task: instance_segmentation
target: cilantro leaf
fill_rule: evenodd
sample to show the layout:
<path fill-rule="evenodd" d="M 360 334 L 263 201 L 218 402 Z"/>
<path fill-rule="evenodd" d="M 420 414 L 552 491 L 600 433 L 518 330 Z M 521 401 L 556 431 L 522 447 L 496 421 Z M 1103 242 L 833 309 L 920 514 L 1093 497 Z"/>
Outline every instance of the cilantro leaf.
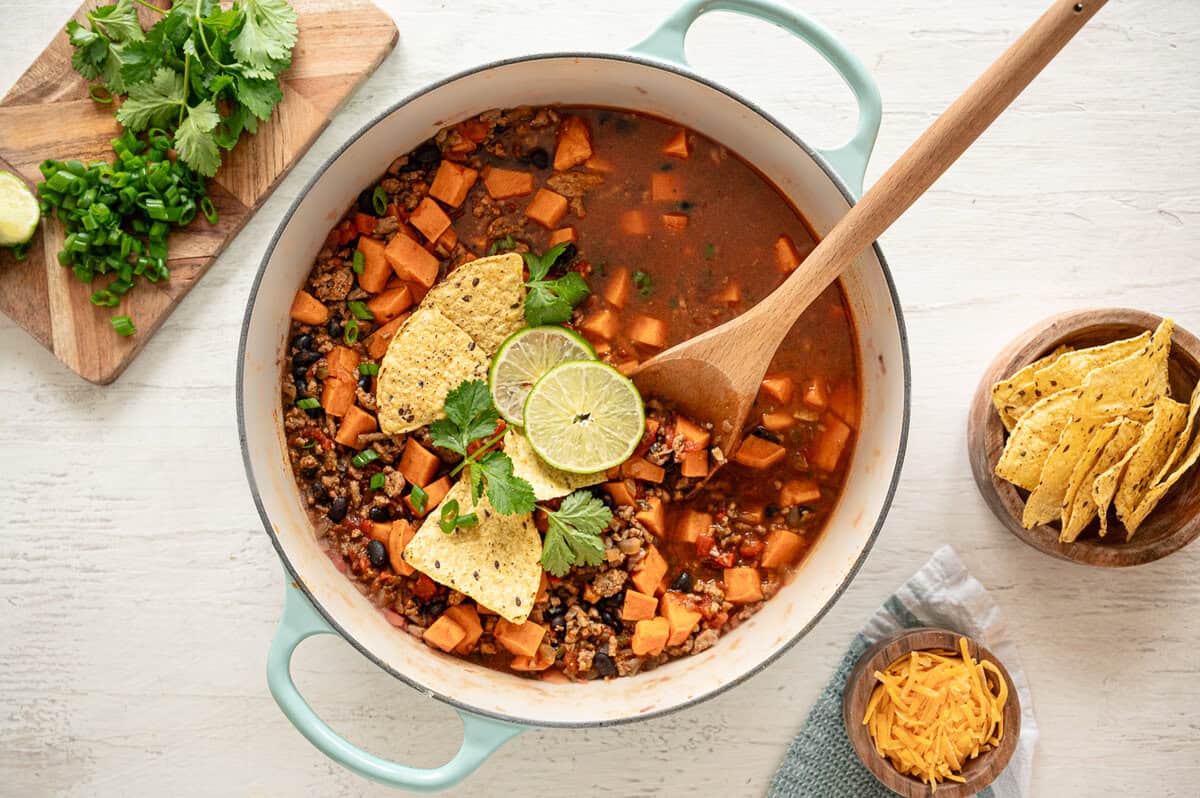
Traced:
<path fill-rule="evenodd" d="M 553 280 L 545 279 L 550 270 L 570 244 L 564 242 L 553 247 L 540 256 L 533 253 L 524 253 L 524 258 L 531 277 L 526 283 L 527 293 L 524 311 L 526 322 L 531 326 L 562 323 L 570 320 L 574 307 L 580 303 L 590 294 L 590 290 L 582 276 L 576 272 L 567 272 L 563 277 Z"/>
<path fill-rule="evenodd" d="M 570 303 L 555 293 L 546 282 L 537 282 L 529 285 L 525 303 L 524 313 L 527 324 L 533 326 L 562 323 L 570 320 L 573 309 Z"/>
<path fill-rule="evenodd" d="M 572 565 L 599 565 L 604 559 L 604 546 L 601 534 L 612 519 L 612 513 L 601 500 L 584 490 L 577 490 L 566 497 L 558 510 L 547 513 L 548 526 L 544 541 L 542 560 L 543 569 L 555 576 L 564 576 Z"/>
<path fill-rule="evenodd" d="M 147 39 L 130 43 L 121 48 L 119 57 L 120 63 L 120 75 L 122 80 L 127 86 L 148 81 L 152 81 L 156 71 L 162 64 L 162 44 Z"/>
<path fill-rule="evenodd" d="M 484 455 L 471 466 L 473 480 L 476 473 L 481 473 L 486 479 L 486 490 L 488 498 L 494 508 L 499 512 L 506 515 L 531 512 L 534 508 L 535 500 L 532 486 L 527 480 L 514 476 L 512 460 L 501 451 L 491 451 Z"/>
<path fill-rule="evenodd" d="M 221 161 L 215 137 L 211 134 L 221 119 L 212 100 L 205 100 L 195 106 L 189 108 L 183 124 L 179 126 L 175 138 L 176 149 L 181 160 L 200 174 L 211 177 L 216 173 Z"/>
<path fill-rule="evenodd" d="M 72 66 L 84 77 L 92 81 L 100 76 L 105 62 L 109 55 L 109 39 L 85 27 L 76 21 L 72 20 L 67 23 L 66 30 L 70 43 L 75 49 L 72 58 Z"/>
<path fill-rule="evenodd" d="M 238 101 L 257 118 L 265 121 L 271 113 L 274 106 L 284 98 L 278 80 L 274 78 L 268 80 L 237 76 L 236 81 L 236 93 Z M 216 93 L 217 89 L 210 87 L 210 91 Z"/>
<path fill-rule="evenodd" d="M 250 68 L 247 73 L 255 77 L 264 77 L 262 70 L 276 71 L 277 64 L 288 60 L 297 35 L 296 13 L 284 0 L 244 0 L 242 7 L 245 19 L 241 30 L 231 41 L 232 49 L 237 58 Z"/>
<path fill-rule="evenodd" d="M 118 0 L 117 4 L 98 7 L 88 14 L 88 18 L 92 23 L 94 29 L 99 29 L 111 42 L 139 41 L 145 37 L 132 0 Z"/>
<path fill-rule="evenodd" d="M 548 250 L 540 256 L 531 252 L 523 253 L 523 256 L 530 273 L 530 283 L 543 280 L 561 254 L 566 250 L 568 243 L 564 242 L 557 245 Z"/>
<path fill-rule="evenodd" d="M 430 430 L 434 445 L 465 455 L 469 444 L 474 440 L 488 436 L 495 432 L 499 416 L 492 402 L 487 384 L 479 380 L 469 380 L 462 383 L 447 394 L 444 407 L 446 418 L 433 422 Z"/>
<path fill-rule="evenodd" d="M 141 83 L 129 87 L 129 96 L 116 113 L 117 120 L 130 130 L 139 131 L 151 126 L 167 126 L 178 113 L 185 100 L 185 89 L 182 77 L 172 69 L 163 67 L 156 71 L 153 80 L 149 83 Z"/>
<path fill-rule="evenodd" d="M 577 272 L 571 271 L 560 278 L 549 283 L 550 288 L 555 294 L 573 307 L 579 304 L 591 294 L 590 289 L 582 276 Z"/>

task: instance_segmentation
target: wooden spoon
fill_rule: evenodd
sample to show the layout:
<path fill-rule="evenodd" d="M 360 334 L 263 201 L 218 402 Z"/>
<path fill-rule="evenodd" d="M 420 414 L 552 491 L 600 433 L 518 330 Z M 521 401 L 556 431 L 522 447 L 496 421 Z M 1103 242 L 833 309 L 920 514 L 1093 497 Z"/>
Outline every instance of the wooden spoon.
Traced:
<path fill-rule="evenodd" d="M 631 377 L 642 393 L 671 403 L 690 415 L 715 421 L 714 441 L 728 457 L 735 451 L 761 382 L 779 345 L 802 313 L 839 275 L 925 192 L 1023 90 L 1107 0 L 1056 0 L 1045 14 L 1013 44 L 921 136 L 838 223 L 803 262 L 772 294 L 738 317 L 663 352 L 643 364 Z"/>

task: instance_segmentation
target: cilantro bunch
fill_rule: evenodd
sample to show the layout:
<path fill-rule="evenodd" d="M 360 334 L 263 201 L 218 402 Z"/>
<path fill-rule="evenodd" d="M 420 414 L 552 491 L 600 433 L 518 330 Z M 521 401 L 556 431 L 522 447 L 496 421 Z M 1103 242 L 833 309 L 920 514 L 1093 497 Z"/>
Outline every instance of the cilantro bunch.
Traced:
<path fill-rule="evenodd" d="M 75 50 L 71 64 L 87 79 L 101 81 L 90 91 L 96 100 L 110 103 L 115 95 L 127 95 L 115 115 L 126 129 L 136 133 L 155 128 L 173 132 L 173 143 L 179 159 L 201 175 L 213 176 L 221 165 L 220 149 L 231 150 L 244 131 L 254 133 L 282 98 L 278 75 L 289 66 L 297 34 L 296 13 L 285 0 L 241 0 L 224 10 L 216 0 L 176 0 L 169 9 L 161 9 L 145 0 L 117 0 L 116 4 L 100 6 L 87 14 L 88 27 L 73 20 L 65 28 Z M 142 30 L 134 2 L 162 16 L 149 30 Z"/>
<path fill-rule="evenodd" d="M 561 243 L 551 248 L 540 256 L 530 252 L 523 254 L 530 276 L 526 284 L 527 292 L 524 311 L 526 322 L 531 326 L 565 323 L 572 318 L 573 309 L 591 294 L 587 283 L 579 273 L 570 271 L 560 278 L 547 280 L 547 274 L 571 244 Z"/>

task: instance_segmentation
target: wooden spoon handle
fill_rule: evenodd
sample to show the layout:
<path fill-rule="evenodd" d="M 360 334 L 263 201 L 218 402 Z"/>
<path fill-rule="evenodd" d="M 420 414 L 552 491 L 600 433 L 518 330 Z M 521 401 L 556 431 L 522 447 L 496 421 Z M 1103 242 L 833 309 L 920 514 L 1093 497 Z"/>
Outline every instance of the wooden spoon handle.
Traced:
<path fill-rule="evenodd" d="M 841 220 L 783 285 L 757 306 L 764 320 L 773 318 L 782 336 L 810 303 L 937 180 L 1024 89 L 1108 0 L 1056 0 L 1046 13 L 999 57 L 912 145 Z M 781 323 L 780 316 L 791 318 L 787 324 Z"/>

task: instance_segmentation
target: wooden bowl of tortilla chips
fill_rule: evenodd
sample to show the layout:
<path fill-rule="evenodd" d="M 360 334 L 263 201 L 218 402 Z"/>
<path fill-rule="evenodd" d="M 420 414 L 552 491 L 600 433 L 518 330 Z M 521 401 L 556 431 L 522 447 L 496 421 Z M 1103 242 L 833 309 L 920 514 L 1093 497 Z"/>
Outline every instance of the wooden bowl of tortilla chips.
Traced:
<path fill-rule="evenodd" d="M 983 497 L 1000 520 L 1022 541 L 1055 557 L 1095 566 L 1116 567 L 1147 563 L 1171 554 L 1200 535 L 1200 340 L 1160 316 L 1132 309 L 1092 309 L 1068 312 L 1045 320 L 1021 335 L 992 361 L 977 390 L 968 421 L 968 444 L 973 474 Z"/>

